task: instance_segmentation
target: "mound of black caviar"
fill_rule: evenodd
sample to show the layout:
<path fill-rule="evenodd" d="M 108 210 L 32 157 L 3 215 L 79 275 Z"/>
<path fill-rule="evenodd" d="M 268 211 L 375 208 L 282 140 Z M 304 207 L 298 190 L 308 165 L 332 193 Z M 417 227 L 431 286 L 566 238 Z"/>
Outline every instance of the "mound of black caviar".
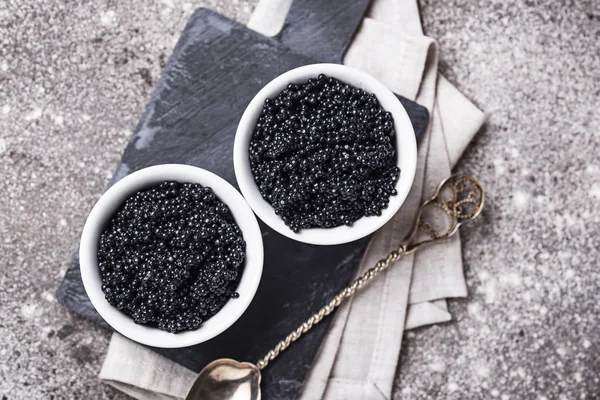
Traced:
<path fill-rule="evenodd" d="M 379 215 L 388 205 L 390 196 L 397 194 L 395 188 L 400 172 L 396 164 L 396 152 L 393 138 L 395 133 L 392 115 L 384 110 L 374 95 L 325 75 L 320 75 L 302 84 L 291 84 L 273 99 L 266 99 L 250 141 L 249 154 L 251 169 L 261 194 L 273 207 L 277 215 L 295 232 L 305 228 L 328 228 L 345 224 L 350 225 L 361 217 Z"/>
<path fill-rule="evenodd" d="M 100 238 L 98 259 L 103 291 L 108 302 L 133 318 L 136 323 L 148 324 L 173 333 L 186 330 L 195 330 L 206 320 L 219 311 L 230 298 L 239 296 L 236 289 L 243 270 L 245 255 L 245 243 L 241 232 L 227 206 L 218 199 L 210 188 L 190 183 L 166 182 L 137 193 L 128 199 L 120 210 L 112 219 Z"/>

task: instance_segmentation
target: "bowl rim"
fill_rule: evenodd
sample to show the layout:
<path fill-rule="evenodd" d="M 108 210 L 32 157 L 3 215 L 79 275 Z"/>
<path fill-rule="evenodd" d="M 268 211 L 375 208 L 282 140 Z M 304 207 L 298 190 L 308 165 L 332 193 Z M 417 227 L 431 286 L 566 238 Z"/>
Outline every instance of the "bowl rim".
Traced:
<path fill-rule="evenodd" d="M 237 127 L 234 145 L 234 169 L 240 191 L 257 216 L 267 225 L 279 233 L 291 239 L 305 243 L 319 245 L 334 245 L 346 243 L 361 239 L 376 231 L 393 218 L 408 196 L 415 177 L 417 164 L 417 146 L 414 128 L 406 110 L 394 93 L 377 79 L 362 71 L 339 64 L 322 63 L 302 66 L 283 73 L 265 85 L 254 97 L 245 110 Z M 396 184 L 397 196 L 391 196 L 387 208 L 383 210 L 381 216 L 362 217 L 351 226 L 340 226 L 332 228 L 317 228 L 303 229 L 298 233 L 294 233 L 275 213 L 272 207 L 262 196 L 258 190 L 249 166 L 248 147 L 256 122 L 266 98 L 272 98 L 290 83 L 305 82 L 307 78 L 317 76 L 321 73 L 331 76 L 375 94 L 382 106 L 393 114 L 397 155 L 397 164 L 401 169 L 400 176 Z"/>
<path fill-rule="evenodd" d="M 79 253 L 81 275 L 85 290 L 93 306 L 103 319 L 116 331 L 134 341 L 153 347 L 172 348 L 186 347 L 204 342 L 220 334 L 236 322 L 250 305 L 256 293 L 262 276 L 264 252 L 260 227 L 251 209 L 243 197 L 232 185 L 212 172 L 194 166 L 179 164 L 161 164 L 141 169 L 130 174 L 118 181 L 105 192 L 95 204 L 86 221 L 81 237 Z M 108 303 L 101 288 L 101 279 L 99 275 L 97 259 L 97 251 L 99 236 L 107 223 L 121 204 L 135 192 L 168 180 L 199 183 L 212 188 L 217 197 L 227 205 L 241 230 L 246 244 L 246 257 L 244 269 L 238 285 L 239 298 L 229 300 L 215 315 L 204 322 L 197 330 L 171 333 L 152 327 L 135 323 L 133 319 Z"/>

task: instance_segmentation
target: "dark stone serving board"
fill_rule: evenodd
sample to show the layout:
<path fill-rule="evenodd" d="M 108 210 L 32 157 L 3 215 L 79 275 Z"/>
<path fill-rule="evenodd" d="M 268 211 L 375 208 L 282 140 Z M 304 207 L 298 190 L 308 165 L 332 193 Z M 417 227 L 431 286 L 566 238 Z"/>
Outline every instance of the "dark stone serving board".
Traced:
<path fill-rule="evenodd" d="M 247 104 L 264 85 L 279 74 L 296 67 L 317 62 L 341 62 L 342 56 L 365 12 L 369 0 L 306 0 L 293 3 L 281 33 L 276 38 L 268 38 L 208 10 L 199 8 L 191 17 L 156 87 L 110 184 L 111 185 L 131 172 L 152 165 L 167 163 L 178 163 L 194 165 L 216 173 L 237 187 L 233 169 L 232 150 L 236 126 Z M 280 235 L 261 223 L 265 254 L 263 277 L 255 298 L 245 314 L 227 331 L 206 343 L 182 349 L 153 349 L 159 353 L 195 371 L 199 371 L 210 361 L 223 357 L 255 362 L 279 341 L 347 284 L 355 272 L 369 238 L 339 246 L 317 246 L 299 243 Z M 263 372 L 263 399 L 290 399 L 296 397 L 332 318 L 328 318 L 276 359 Z M 58 291 L 58 301 L 75 312 L 108 327 L 89 302 L 82 284 L 76 255 Z M 429 117 L 426 109 L 409 100 L 399 97 L 410 116 L 418 137 L 425 131 Z"/>

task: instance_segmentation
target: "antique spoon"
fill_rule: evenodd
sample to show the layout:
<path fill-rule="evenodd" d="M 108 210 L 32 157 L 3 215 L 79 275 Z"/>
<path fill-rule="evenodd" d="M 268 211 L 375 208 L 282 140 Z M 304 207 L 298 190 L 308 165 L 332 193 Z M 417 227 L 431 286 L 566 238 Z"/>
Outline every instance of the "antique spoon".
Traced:
<path fill-rule="evenodd" d="M 462 224 L 475 219 L 480 214 L 484 204 L 485 195 L 481 186 L 475 179 L 467 176 L 452 176 L 441 183 L 432 197 L 424 202 L 420 207 L 411 231 L 396 250 L 391 251 L 386 258 L 379 260 L 376 265 L 354 281 L 277 345 L 255 364 L 228 359 L 219 359 L 208 364 L 200 373 L 187 395 L 185 400 L 261 400 L 260 384 L 261 380 L 261 371 L 286 348 L 337 308 L 344 301 L 393 264 L 401 257 L 454 235 Z"/>

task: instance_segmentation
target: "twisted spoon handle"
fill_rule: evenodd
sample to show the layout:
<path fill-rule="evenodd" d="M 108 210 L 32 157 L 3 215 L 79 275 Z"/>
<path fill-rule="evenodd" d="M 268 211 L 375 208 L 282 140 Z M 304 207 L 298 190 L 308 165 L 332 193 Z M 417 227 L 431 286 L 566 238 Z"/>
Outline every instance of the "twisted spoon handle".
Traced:
<path fill-rule="evenodd" d="M 402 244 L 398 250 L 393 251 L 388 254 L 387 258 L 379 260 L 374 267 L 371 268 L 336 295 L 324 306 L 316 313 L 309 318 L 294 331 L 281 341 L 260 360 L 255 365 L 261 370 L 291 344 L 317 324 L 326 316 L 330 314 L 346 299 L 352 296 L 358 290 L 372 280 L 381 272 L 385 270 L 402 256 L 405 252 L 405 248 Z"/>

